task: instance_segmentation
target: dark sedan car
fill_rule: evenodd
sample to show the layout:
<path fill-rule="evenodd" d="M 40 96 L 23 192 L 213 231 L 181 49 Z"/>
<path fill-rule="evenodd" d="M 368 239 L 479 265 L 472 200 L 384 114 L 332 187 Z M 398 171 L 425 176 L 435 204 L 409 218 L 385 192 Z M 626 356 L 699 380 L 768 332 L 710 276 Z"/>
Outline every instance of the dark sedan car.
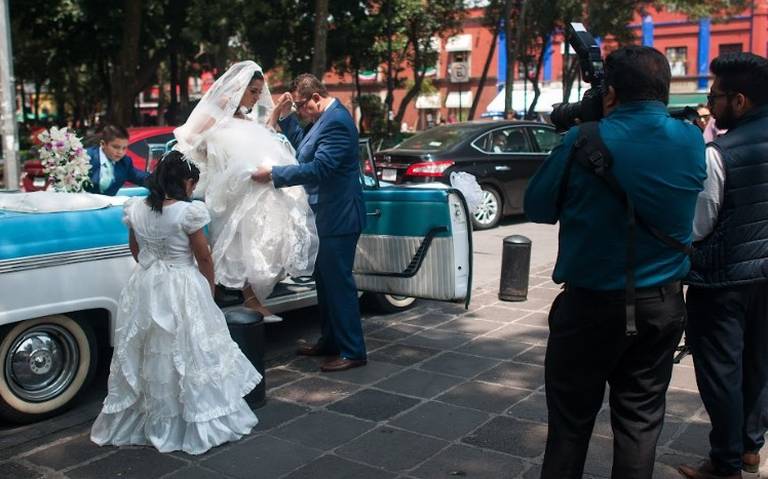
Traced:
<path fill-rule="evenodd" d="M 375 154 L 376 173 L 380 180 L 398 184 L 409 183 L 439 182 L 450 184 L 450 174 L 454 171 L 463 171 L 474 175 L 483 190 L 483 201 L 473 217 L 475 229 L 487 229 L 497 225 L 502 216 L 522 213 L 524 193 L 529 180 L 549 153 L 560 142 L 560 137 L 551 125 L 541 123 L 514 121 L 495 122 L 468 122 L 435 127 L 413 136 L 392 149 L 384 150 Z"/>

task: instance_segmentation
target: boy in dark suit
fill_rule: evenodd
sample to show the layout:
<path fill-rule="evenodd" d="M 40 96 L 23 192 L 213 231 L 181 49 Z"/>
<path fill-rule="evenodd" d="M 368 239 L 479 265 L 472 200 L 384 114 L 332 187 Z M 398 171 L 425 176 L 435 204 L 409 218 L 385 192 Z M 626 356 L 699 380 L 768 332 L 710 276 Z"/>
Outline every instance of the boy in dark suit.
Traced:
<path fill-rule="evenodd" d="M 106 125 L 100 134 L 101 138 L 100 145 L 86 149 L 89 156 L 91 165 L 90 176 L 91 184 L 86 191 L 93 193 L 115 196 L 124 183 L 128 181 L 142 187 L 149 174 L 133 167 L 132 160 L 126 153 L 128 146 L 129 135 L 126 129 L 120 126 L 112 125 Z"/>
<path fill-rule="evenodd" d="M 255 181 L 266 182 L 272 181 L 276 187 L 304 185 L 309 195 L 309 203 L 316 216 L 316 224 L 320 241 L 315 270 L 319 306 L 322 314 L 322 336 L 316 345 L 300 347 L 298 355 L 332 356 L 320 369 L 326 372 L 339 371 L 366 365 L 366 351 L 360 317 L 357 290 L 352 272 L 357 242 L 365 223 L 366 214 L 359 175 L 359 158 L 358 133 L 351 115 L 339 101 L 329 95 L 324 85 L 314 75 L 302 74 L 295 79 L 289 92 L 279 99 L 274 115 L 280 115 L 279 126 L 296 150 L 298 164 L 259 169 L 251 175 Z M 299 117 L 313 124 L 307 131 L 302 129 L 296 116 L 290 112 L 293 104 Z"/>

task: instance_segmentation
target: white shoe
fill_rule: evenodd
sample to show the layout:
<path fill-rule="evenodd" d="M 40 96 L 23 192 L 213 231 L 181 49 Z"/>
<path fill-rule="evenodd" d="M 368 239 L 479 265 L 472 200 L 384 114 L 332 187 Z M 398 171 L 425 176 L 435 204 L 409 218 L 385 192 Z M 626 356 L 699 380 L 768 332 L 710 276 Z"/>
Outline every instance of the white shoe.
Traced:
<path fill-rule="evenodd" d="M 283 318 L 277 315 L 271 314 L 273 315 L 264 316 L 263 318 L 263 322 L 266 323 L 275 323 L 283 321 Z"/>

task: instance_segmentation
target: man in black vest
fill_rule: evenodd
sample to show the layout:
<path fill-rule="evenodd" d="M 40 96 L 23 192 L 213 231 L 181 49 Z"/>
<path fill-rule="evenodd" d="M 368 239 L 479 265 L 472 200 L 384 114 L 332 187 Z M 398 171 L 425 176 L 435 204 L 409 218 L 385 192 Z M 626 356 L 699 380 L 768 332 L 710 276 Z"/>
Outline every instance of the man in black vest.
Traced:
<path fill-rule="evenodd" d="M 696 245 L 687 296 L 688 317 L 687 338 L 692 351 L 698 387 L 712 425 L 710 436 L 710 460 L 699 466 L 680 466 L 679 471 L 686 477 L 694 479 L 742 478 L 742 471 L 758 472 L 768 415 L 768 86 L 768 60 L 750 53 L 722 55 L 713 61 L 710 67 L 715 79 L 708 97 L 709 107 L 718 127 L 729 131 L 708 145 L 707 152 L 707 178 L 704 191 L 700 194 L 694 222 L 694 238 Z"/>

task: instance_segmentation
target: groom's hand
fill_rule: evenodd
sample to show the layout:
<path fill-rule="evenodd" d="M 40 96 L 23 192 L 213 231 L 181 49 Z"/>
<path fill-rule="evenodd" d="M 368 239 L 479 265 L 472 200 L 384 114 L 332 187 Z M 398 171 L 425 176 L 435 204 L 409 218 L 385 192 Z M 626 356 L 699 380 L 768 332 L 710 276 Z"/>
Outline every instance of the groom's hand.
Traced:
<path fill-rule="evenodd" d="M 272 166 L 266 167 L 260 167 L 255 171 L 251 174 L 251 179 L 259 183 L 267 183 L 272 181 Z"/>
<path fill-rule="evenodd" d="M 291 113 L 291 109 L 293 102 L 293 98 L 289 92 L 284 92 L 278 99 L 275 109 L 279 114 L 280 118 L 283 118 L 287 116 Z"/>

